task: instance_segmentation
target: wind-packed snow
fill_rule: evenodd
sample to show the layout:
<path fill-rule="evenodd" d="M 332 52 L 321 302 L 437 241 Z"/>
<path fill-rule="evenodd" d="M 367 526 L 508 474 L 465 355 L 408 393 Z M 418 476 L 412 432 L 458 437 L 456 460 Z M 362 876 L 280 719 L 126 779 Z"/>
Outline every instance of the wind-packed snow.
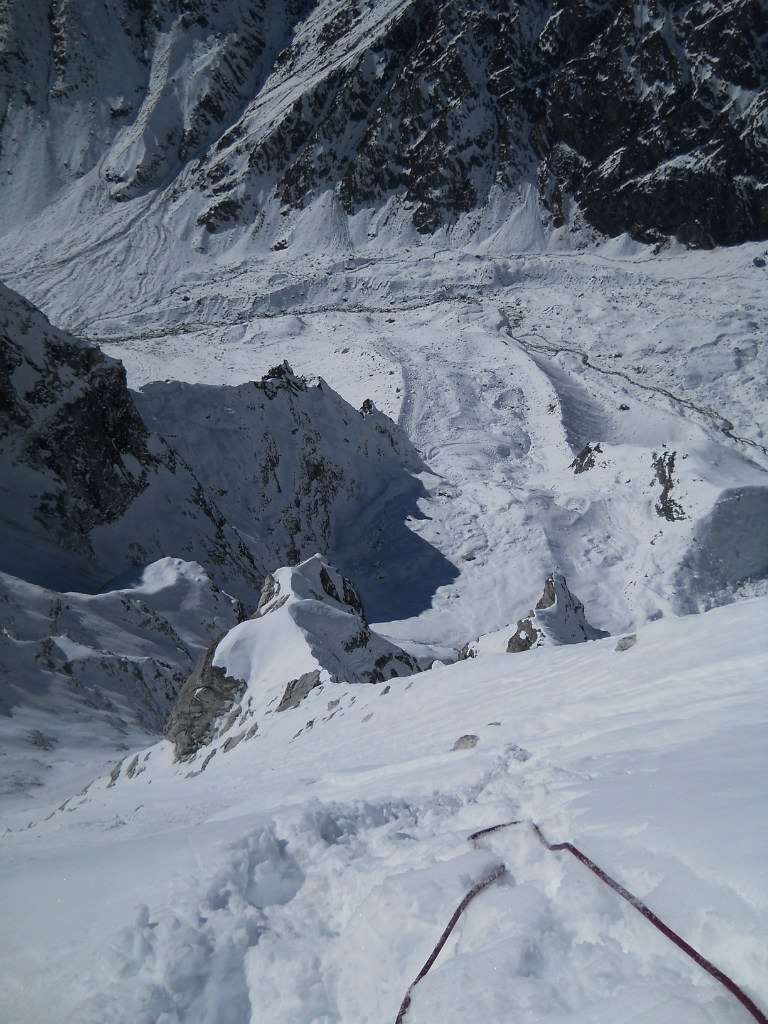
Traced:
<path fill-rule="evenodd" d="M 11 579 L 4 638 L 9 685 L 39 689 L 0 720 L 4 745 L 0 893 L 7 920 L 0 962 L 6 1015 L 11 1023 L 79 1022 L 362 1024 L 390 1020 L 464 892 L 501 861 L 508 872 L 472 905 L 429 976 L 415 988 L 408 1023 L 567 1021 L 739 1024 L 744 1009 L 568 855 L 547 853 L 524 826 L 470 846 L 469 832 L 510 818 L 534 818 L 551 841 L 572 840 L 765 1006 L 765 704 L 768 541 L 765 436 L 767 288 L 757 245 L 710 253 L 651 253 L 619 242 L 582 252 L 447 251 L 425 244 L 394 252 L 233 253 L 215 266 L 177 240 L 160 246 L 135 232 L 131 262 L 77 256 L 78 275 L 29 266 L 12 277 L 58 318 L 124 359 L 139 411 L 151 429 L 170 437 L 244 535 L 259 539 L 258 480 L 236 472 L 238 444 L 251 452 L 270 423 L 290 439 L 292 414 L 263 396 L 257 417 L 249 385 L 287 358 L 298 373 L 328 381 L 294 406 L 305 437 L 325 437 L 324 459 L 339 455 L 359 504 L 322 553 L 359 587 L 375 630 L 421 660 L 449 660 L 474 638 L 497 634 L 473 659 L 377 685 L 322 682 L 280 714 L 265 705 L 317 664 L 295 665 L 295 633 L 268 630 L 270 615 L 237 628 L 260 629 L 258 677 L 273 687 L 251 721 L 233 727 L 189 761 L 177 762 L 158 725 L 136 724 L 100 666 L 168 658 L 151 622 L 136 640 L 113 603 L 132 600 L 124 589 L 88 598 L 45 592 Z M 533 610 L 552 572 L 562 574 L 603 640 L 503 654 L 517 621 Z M 88 634 L 50 612 L 55 601 L 107 617 Z M 154 622 L 177 586 L 152 587 L 144 574 L 140 598 Z M 330 388 L 356 408 L 370 397 L 401 429 L 346 407 Z M 378 437 L 382 452 L 350 460 L 347 448 Z M 197 629 L 188 651 L 197 655 L 220 638 Z M 112 709 L 89 707 L 108 698 L 129 730 L 115 734 Z M 193 659 L 175 660 L 174 693 Z M 337 416 L 356 424 L 346 443 Z M 638 642 L 617 652 L 617 641 L 632 632 Z M 192 593 L 211 594 L 203 577 Z"/>

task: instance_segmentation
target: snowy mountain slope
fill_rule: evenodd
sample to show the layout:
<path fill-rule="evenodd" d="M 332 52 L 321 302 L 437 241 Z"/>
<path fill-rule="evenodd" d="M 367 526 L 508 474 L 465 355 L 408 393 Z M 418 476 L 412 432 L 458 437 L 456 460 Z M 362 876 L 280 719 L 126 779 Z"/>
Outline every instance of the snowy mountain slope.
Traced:
<path fill-rule="evenodd" d="M 397 642 L 440 641 L 456 650 L 470 637 L 507 624 L 538 597 L 542 579 L 557 565 L 599 628 L 637 631 L 638 644 L 623 653 L 609 640 L 495 658 L 491 655 L 384 687 L 314 688 L 297 708 L 263 717 L 255 738 L 219 753 L 196 778 L 197 765 L 174 766 L 171 745 L 111 752 L 118 769 L 42 823 L 64 795 L 78 793 L 100 758 L 87 756 L 49 789 L 4 800 L 3 900 L 17 924 L 1 965 L 11 1012 L 23 1024 L 56 1011 L 84 1023 L 175 1014 L 190 1023 L 256 1014 L 350 1022 L 390 1018 L 464 890 L 502 858 L 516 881 L 502 914 L 480 902 L 413 1003 L 425 1022 L 467 1018 L 465 994 L 486 1020 L 507 1020 L 509 1013 L 613 1020 L 621 1006 L 649 1021 L 739 1021 L 741 1012 L 655 937 L 530 838 L 509 836 L 467 861 L 466 833 L 520 813 L 535 815 L 551 838 L 573 838 L 760 1000 L 765 927 L 759 888 L 761 854 L 754 825 L 761 794 L 765 599 L 678 620 L 674 614 L 757 592 L 765 585 L 764 352 L 765 289 L 756 247 L 705 254 L 611 253 L 484 258 L 430 249 L 339 264 L 326 281 L 323 266 L 246 263 L 210 281 L 198 263 L 191 295 L 207 304 L 209 323 L 174 323 L 172 303 L 158 309 L 158 325 L 150 335 L 151 299 L 116 315 L 112 352 L 124 354 L 135 384 L 176 376 L 232 384 L 267 372 L 284 358 L 325 378 L 357 406 L 368 396 L 398 419 L 430 468 L 406 528 L 460 572 L 441 586 L 424 573 L 424 591 L 409 619 L 410 590 L 393 584 L 388 592 L 400 617 L 384 628 Z M 235 451 L 254 393 L 267 405 L 300 397 L 274 377 L 272 402 L 251 385 L 226 388 L 149 387 L 142 416 L 163 418 L 186 395 L 191 444 L 207 409 L 222 410 L 219 453 Z M 376 556 L 381 583 L 411 570 L 403 548 L 383 546 Z M 234 496 L 242 481 L 207 451 L 200 471 Z M 665 518 L 659 464 L 686 519 Z M 585 444 L 599 445 L 592 468 L 574 472 Z M 479 736 L 477 747 L 451 749 L 461 736 Z M 271 293 L 264 287 L 281 265 L 286 276 Z M 412 454 L 397 433 L 400 455 L 413 469 Z M 102 960 L 106 934 L 123 929 Z M 311 968 L 296 977 L 297 949 Z"/>
<path fill-rule="evenodd" d="M 283 295 L 284 313 L 251 317 L 230 313 L 269 278 L 271 261 L 197 283 L 192 294 L 217 304 L 219 324 L 172 328 L 168 321 L 145 339 L 122 335 L 111 343 L 138 384 L 172 373 L 195 381 L 252 379 L 285 357 L 323 377 L 356 405 L 369 397 L 401 422 L 433 472 L 419 483 L 393 466 L 394 476 L 364 476 L 389 496 L 382 504 L 351 464 L 359 499 L 350 515 L 337 502 L 338 531 L 332 537 L 326 529 L 328 502 L 318 519 L 297 512 L 306 542 L 303 555 L 320 548 L 359 586 L 374 621 L 421 617 L 386 629 L 401 638 L 461 647 L 468 639 L 515 621 L 536 599 L 527 578 L 542 580 L 553 568 L 565 574 L 598 628 L 619 632 L 669 608 L 692 610 L 722 601 L 744 584 L 747 594 L 766 574 L 764 442 L 761 423 L 768 372 L 759 336 L 766 317 L 762 269 L 752 266 L 749 252 L 671 256 L 666 259 L 540 256 L 504 260 L 428 251 L 340 266 L 323 282 L 318 268 L 313 299 L 299 286 L 310 263 L 294 267 L 295 292 Z M 244 507 L 264 518 L 259 466 L 248 485 L 236 463 L 217 457 L 240 444 L 259 446 L 246 410 L 252 390 L 198 391 L 157 383 L 142 399 L 146 419 L 158 409 L 156 427 L 192 461 L 206 459 L 204 486 L 241 535 L 258 541 L 262 566 L 283 563 L 291 531 L 277 521 L 275 539 L 255 538 Z M 670 522 L 656 511 L 664 490 L 656 465 L 674 452 L 675 502 L 685 516 Z M 294 491 L 318 490 L 301 466 L 274 507 L 290 516 Z M 587 442 L 602 444 L 594 469 L 576 475 L 570 465 Z M 172 425 L 174 403 L 184 403 L 189 440 Z M 218 425 L 216 447 L 196 440 L 213 422 Z M 350 412 L 336 421 L 342 432 L 360 418 Z M 698 536 L 706 536 L 712 557 L 697 554 Z M 305 399 L 321 406 L 320 393 L 309 387 Z M 348 473 L 338 495 L 351 494 Z M 313 449 L 320 443 L 310 430 L 306 443 Z"/>
<path fill-rule="evenodd" d="M 683 3 L 270 0 L 32 0 L 0 5 L 0 274 L 70 335 L 5 289 L 0 383 L 2 523 L 0 609 L 0 898 L 8 926 L 0 937 L 0 1001 L 10 1022 L 364 1024 L 389 1020 L 465 891 L 503 861 L 507 873 L 472 904 L 430 973 L 415 989 L 407 1023 L 564 1021 L 739 1024 L 745 1011 L 567 854 L 548 853 L 526 826 L 467 843 L 471 831 L 513 818 L 534 818 L 549 839 L 573 841 L 767 1007 L 764 746 L 768 553 L 768 297 L 765 243 L 690 252 L 685 247 L 766 238 L 766 10 L 755 0 Z M 531 629 L 554 617 L 556 637 L 513 658 L 506 646 L 550 575 L 558 599 L 531 618 Z M 183 761 L 159 730 L 183 679 L 182 703 L 199 750 Z M 415 664 L 452 660 L 472 636 L 481 656 L 413 675 Z M 366 685 L 382 657 L 411 676 Z M 268 570 L 275 571 L 258 615 L 245 622 Z M 369 622 L 331 563 L 360 591 Z M 586 613 L 555 583 L 565 577 Z"/>
<path fill-rule="evenodd" d="M 766 907 L 761 879 L 767 839 L 760 815 L 765 764 L 765 598 L 643 627 L 633 648 L 616 652 L 614 639 L 471 660 L 378 687 L 315 688 L 298 708 L 263 718 L 258 737 L 214 758 L 201 776 L 174 762 L 167 742 L 139 753 L 144 772 L 129 777 L 127 758 L 115 785 L 106 777 L 48 820 L 21 812 L 8 817 L 0 871 L 3 902 L 13 923 L 13 945 L 2 948 L 6 1006 L 13 1024 L 45 1018 L 55 998 L 59 1019 L 79 1022 L 178 1019 L 194 1024 L 259 1016 L 271 1020 L 389 1021 L 462 895 L 493 866 L 505 863 L 506 876 L 472 904 L 428 978 L 416 987 L 409 1021 L 510 1020 L 614 1021 L 622 1014 L 656 1024 L 744 1022 L 744 1009 L 572 858 L 546 852 L 527 829 L 507 830 L 470 847 L 469 832 L 512 818 L 534 818 L 551 841 L 570 839 L 764 1005 Z M 472 749 L 451 749 L 462 732 L 480 737 Z M 329 697 L 341 700 L 334 716 L 327 711 Z"/>
<path fill-rule="evenodd" d="M 114 252 L 118 234 L 161 240 L 168 234 L 219 252 L 238 239 L 281 248 L 306 238 L 301 213 L 321 201 L 315 248 L 393 234 L 398 239 L 464 224 L 464 230 L 480 236 L 530 207 L 539 232 L 588 223 L 603 233 L 658 241 L 672 234 L 695 245 L 729 244 L 766 237 L 766 15 L 757 0 L 734 0 L 717 10 L 706 0 L 683 4 L 590 4 L 582 0 L 484 0 L 467 5 L 435 0 L 342 3 L 337 0 L 218 0 L 214 3 L 117 0 L 48 4 L 4 4 L 0 26 L 0 208 L 12 254 L 2 269 L 20 274 L 45 261 L 50 267 L 79 251 L 84 227 L 88 247 Z"/>
<path fill-rule="evenodd" d="M 201 651 L 237 622 L 243 613 L 236 602 L 215 587 L 200 566 L 167 557 L 114 584 L 109 592 L 90 596 L 49 591 L 4 574 L 0 575 L 0 666 L 0 794 L 11 805 L 41 789 L 46 801 L 67 799 L 113 761 L 117 750 L 129 751 L 159 734 L 181 687 Z"/>

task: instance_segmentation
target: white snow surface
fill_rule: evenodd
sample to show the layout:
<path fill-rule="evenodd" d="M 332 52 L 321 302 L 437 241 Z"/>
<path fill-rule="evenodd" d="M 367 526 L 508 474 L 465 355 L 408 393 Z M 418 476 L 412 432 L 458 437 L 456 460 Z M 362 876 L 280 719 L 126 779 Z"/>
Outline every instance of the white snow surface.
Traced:
<path fill-rule="evenodd" d="M 329 194 L 260 232 L 202 236 L 195 196 L 148 192 L 119 207 L 98 194 L 95 168 L 70 185 L 56 182 L 55 201 L 2 237 L 0 277 L 41 307 L 57 326 L 96 341 L 125 365 L 143 415 L 188 444 L 233 516 L 239 491 L 256 495 L 216 453 L 252 437 L 245 385 L 287 359 L 297 373 L 320 377 L 356 408 L 368 397 L 402 427 L 424 462 L 398 452 L 413 488 L 393 502 L 376 502 L 376 470 L 358 484 L 371 501 L 333 537 L 345 574 L 372 597 L 376 630 L 413 653 L 446 655 L 527 615 L 551 572 L 562 573 L 604 639 L 511 655 L 491 653 L 377 686 L 325 680 L 296 707 L 277 714 L 262 706 L 255 734 L 209 760 L 177 763 L 156 722 L 140 721 L 133 703 L 159 665 L 162 689 L 235 622 L 234 602 L 209 584 L 210 568 L 172 559 L 103 595 L 58 594 L 10 577 L 3 578 L 3 692 L 19 698 L 0 708 L 0 861 L 0 1002 L 8 1024 L 369 1024 L 390 1021 L 464 892 L 502 862 L 507 873 L 471 905 L 428 976 L 415 989 L 406 1024 L 617 1024 L 736 1024 L 749 1018 L 738 1003 L 569 855 L 546 852 L 524 825 L 469 844 L 471 831 L 510 819 L 533 818 L 551 841 L 572 841 L 768 1009 L 765 686 L 768 670 L 767 283 L 759 243 L 708 253 L 546 232 L 530 193 L 512 211 L 499 200 L 429 239 L 418 238 L 388 206 L 347 218 Z M 217 385 L 214 408 L 235 410 L 207 433 L 200 385 Z M 671 520 L 658 514 L 664 490 L 655 463 L 673 456 Z M 593 469 L 576 475 L 570 465 L 587 442 L 601 444 Z M 287 669 L 295 638 L 277 633 L 268 656 Z M 152 510 L 134 517 L 136 532 L 158 525 Z M 638 643 L 618 652 L 616 638 L 632 631 Z M 289 245 L 271 252 L 278 230 Z"/>
<path fill-rule="evenodd" d="M 5 1019 L 14 1024 L 48 1020 L 87 1022 L 368 1022 L 393 1021 L 402 998 L 464 893 L 501 862 L 507 873 L 471 904 L 430 973 L 414 990 L 409 1022 L 605 1021 L 736 1024 L 748 1018 L 739 1004 L 571 856 L 546 852 L 524 825 L 469 843 L 475 829 L 521 817 L 538 821 L 550 841 L 571 840 L 765 1006 L 767 973 L 764 792 L 768 600 L 761 597 L 682 619 L 672 617 L 644 626 L 630 651 L 616 652 L 614 638 L 514 656 L 492 654 L 379 686 L 325 685 L 294 710 L 262 716 L 258 736 L 213 759 L 201 775 L 174 761 L 164 741 L 138 753 L 141 771 L 100 780 L 52 814 L 44 807 L 9 810 L 0 861 L 0 893 L 6 922 L 1 945 Z M 452 749 L 465 733 L 479 737 L 473 749 Z"/>

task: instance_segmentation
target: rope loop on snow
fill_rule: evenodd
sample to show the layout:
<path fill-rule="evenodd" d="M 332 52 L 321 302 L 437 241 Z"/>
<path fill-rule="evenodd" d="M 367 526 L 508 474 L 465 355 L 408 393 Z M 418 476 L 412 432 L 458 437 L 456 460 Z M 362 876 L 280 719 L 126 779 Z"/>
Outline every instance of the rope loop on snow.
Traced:
<path fill-rule="evenodd" d="M 550 852 L 567 851 L 577 859 L 646 918 L 651 924 L 731 993 L 745 1008 L 758 1024 L 768 1024 L 768 1017 L 740 987 L 727 975 L 708 960 L 665 923 L 642 901 L 609 875 L 570 842 L 549 843 L 539 826 L 533 821 L 523 819 L 502 823 L 479 830 L 471 834 L 467 839 L 473 842 L 482 837 L 516 825 L 528 825 L 542 845 Z M 431 954 L 414 981 L 409 987 L 401 1005 L 395 1024 L 402 1024 L 411 1002 L 412 990 L 430 970 L 461 915 L 474 897 L 504 873 L 507 868 L 502 864 L 469 891 L 457 908 Z"/>

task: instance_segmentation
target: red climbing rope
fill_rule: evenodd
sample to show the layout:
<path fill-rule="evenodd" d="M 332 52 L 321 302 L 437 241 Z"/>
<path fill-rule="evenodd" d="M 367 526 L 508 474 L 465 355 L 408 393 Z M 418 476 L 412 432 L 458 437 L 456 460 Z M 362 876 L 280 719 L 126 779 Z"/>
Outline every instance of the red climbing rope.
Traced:
<path fill-rule="evenodd" d="M 745 992 L 728 976 L 703 956 L 654 914 L 649 907 L 620 884 L 571 843 L 549 843 L 536 823 L 524 819 L 502 823 L 474 832 L 467 838 L 472 841 L 505 828 L 523 824 L 530 825 L 536 837 L 546 849 L 553 852 L 566 851 L 572 854 L 601 880 L 626 900 L 663 934 L 695 962 L 728 990 L 745 1008 L 758 1024 L 768 1024 L 768 1018 Z M 503 874 L 506 869 L 504 865 L 500 865 L 485 879 L 470 890 L 459 905 L 430 956 L 414 981 L 410 986 L 401 1005 L 395 1024 L 402 1024 L 411 1001 L 411 993 L 416 984 L 428 973 L 461 915 L 469 903 L 475 896 Z"/>
<path fill-rule="evenodd" d="M 395 1024 L 402 1024 L 411 1002 L 411 993 L 414 987 L 430 970 L 460 917 L 468 905 L 476 896 L 500 877 L 507 870 L 503 864 L 497 867 L 483 880 L 470 889 L 458 906 L 429 957 L 410 986 L 402 1002 L 396 1019 Z"/>
<path fill-rule="evenodd" d="M 554 852 L 564 850 L 570 853 L 588 868 L 601 880 L 626 900 L 663 934 L 703 969 L 724 986 L 747 1010 L 759 1024 L 768 1024 L 768 1018 L 753 1001 L 734 981 L 702 955 L 654 914 L 646 904 L 616 881 L 571 843 L 549 843 L 536 823 L 529 821 L 512 821 L 481 830 L 468 837 L 471 841 L 491 832 L 518 824 L 529 824 L 539 841 L 550 851 Z"/>

